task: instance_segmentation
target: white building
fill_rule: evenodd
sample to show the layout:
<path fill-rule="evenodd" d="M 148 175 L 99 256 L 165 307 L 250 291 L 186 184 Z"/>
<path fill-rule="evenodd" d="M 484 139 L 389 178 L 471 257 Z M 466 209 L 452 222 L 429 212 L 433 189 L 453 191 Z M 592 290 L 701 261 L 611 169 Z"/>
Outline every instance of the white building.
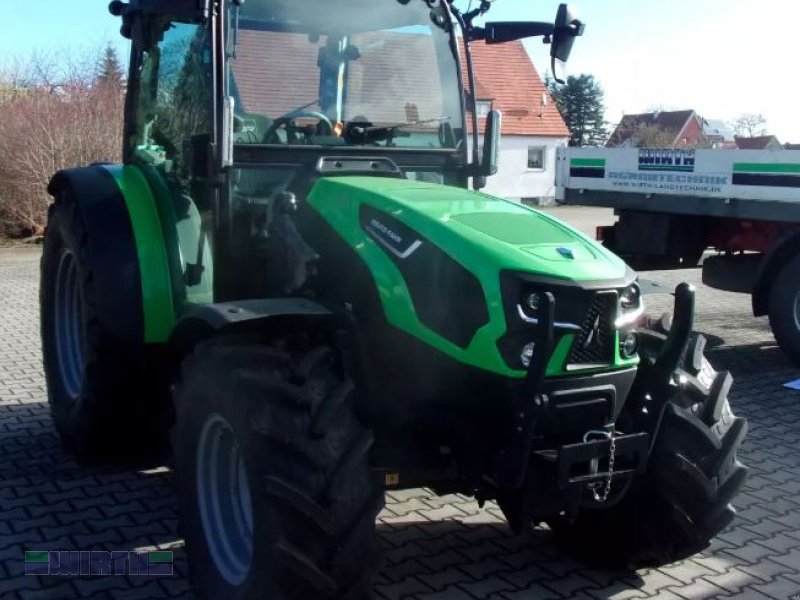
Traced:
<path fill-rule="evenodd" d="M 499 173 L 490 179 L 484 191 L 493 195 L 536 204 L 548 204 L 555 198 L 555 157 L 557 148 L 568 145 L 569 131 L 521 42 L 492 45 L 476 43 L 471 44 L 475 70 L 479 120 L 479 130 L 485 129 L 485 117 L 491 109 L 501 110 L 503 117 L 502 138 L 499 155 Z"/>

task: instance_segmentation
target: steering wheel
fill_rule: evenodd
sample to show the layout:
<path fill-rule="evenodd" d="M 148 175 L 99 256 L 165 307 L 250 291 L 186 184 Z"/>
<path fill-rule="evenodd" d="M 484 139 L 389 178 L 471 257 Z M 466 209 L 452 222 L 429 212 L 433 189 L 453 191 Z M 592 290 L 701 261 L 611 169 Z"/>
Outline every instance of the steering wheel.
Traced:
<path fill-rule="evenodd" d="M 300 128 L 295 125 L 294 121 L 299 118 L 308 118 L 317 119 L 322 124 L 324 124 L 326 131 L 322 135 L 333 135 L 334 130 L 333 125 L 329 118 L 323 112 L 302 110 L 288 113 L 274 120 L 265 133 L 263 138 L 265 143 L 272 143 L 273 138 L 277 138 L 277 131 L 282 127 L 286 127 L 287 131 L 287 142 L 291 143 L 291 138 L 297 140 L 297 132 Z"/>

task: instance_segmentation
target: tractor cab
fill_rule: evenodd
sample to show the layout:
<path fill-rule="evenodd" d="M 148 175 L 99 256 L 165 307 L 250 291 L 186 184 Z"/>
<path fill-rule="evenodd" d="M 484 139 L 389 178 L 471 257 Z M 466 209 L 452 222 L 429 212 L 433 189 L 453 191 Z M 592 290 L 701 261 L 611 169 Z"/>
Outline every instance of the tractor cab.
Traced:
<path fill-rule="evenodd" d="M 404 4 L 396 3 L 327 3 L 316 10 L 310 2 L 252 3 L 230 7 L 226 54 L 228 93 L 234 108 L 234 145 L 269 145 L 273 153 L 285 151 L 285 146 L 312 146 L 325 153 L 327 148 L 369 148 L 378 153 L 387 148 L 455 151 L 464 147 L 463 109 L 458 62 L 443 14 L 441 24 L 432 18 L 431 8 L 423 3 Z"/>
<path fill-rule="evenodd" d="M 219 2 L 133 0 L 130 4 L 112 2 L 111 11 L 123 17 L 123 34 L 134 41 L 126 126 L 125 160 L 140 166 L 154 191 L 172 196 L 173 219 L 180 223 L 179 256 L 173 260 L 185 274 L 187 303 L 273 295 L 298 289 L 284 274 L 287 253 L 312 253 L 295 234 L 274 234 L 289 210 L 300 227 L 306 198 L 319 178 L 349 175 L 396 178 L 466 188 L 471 179 L 478 189 L 495 170 L 500 114 L 495 111 L 487 118 L 484 159 L 479 153 L 479 133 L 475 102 L 469 43 L 477 40 L 495 43 L 541 34 L 553 43 L 554 64 L 568 56 L 573 37 L 582 33 L 582 25 L 563 4 L 556 23 L 495 23 L 479 29 L 472 22 L 491 8 L 487 0 L 468 13 L 462 13 L 448 0 L 344 0 L 326 3 L 313 0 L 234 0 Z M 234 262 L 240 269 L 213 269 Z"/>

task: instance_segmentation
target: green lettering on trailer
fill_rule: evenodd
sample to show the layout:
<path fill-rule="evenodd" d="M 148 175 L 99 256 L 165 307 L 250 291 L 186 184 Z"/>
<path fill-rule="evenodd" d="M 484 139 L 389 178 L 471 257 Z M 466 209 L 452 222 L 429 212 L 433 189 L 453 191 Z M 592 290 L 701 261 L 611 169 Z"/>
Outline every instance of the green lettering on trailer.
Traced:
<path fill-rule="evenodd" d="M 131 222 L 137 247 L 142 290 L 144 321 L 144 342 L 149 343 L 159 343 L 167 341 L 174 327 L 176 319 L 172 293 L 170 274 L 162 225 L 152 192 L 144 176 L 137 167 L 130 165 L 121 166 L 115 165 L 104 167 L 111 173 L 124 196 Z"/>

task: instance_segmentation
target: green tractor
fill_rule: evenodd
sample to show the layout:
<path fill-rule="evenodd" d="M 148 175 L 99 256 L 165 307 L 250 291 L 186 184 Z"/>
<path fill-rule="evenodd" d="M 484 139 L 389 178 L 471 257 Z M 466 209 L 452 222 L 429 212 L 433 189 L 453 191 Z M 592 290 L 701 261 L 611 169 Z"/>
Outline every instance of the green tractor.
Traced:
<path fill-rule="evenodd" d="M 48 188 L 53 196 L 42 261 L 41 316 L 45 368 L 54 422 L 66 448 L 85 460 L 152 460 L 171 445 L 192 583 L 205 598 L 366 598 L 380 561 L 375 522 L 387 490 L 422 487 L 498 502 L 515 533 L 546 523 L 564 548 L 591 562 L 628 566 L 663 564 L 699 552 L 735 515 L 730 503 L 748 473 L 735 456 L 747 424 L 732 414 L 727 399 L 732 377 L 714 370 L 703 357 L 704 339 L 692 333 L 695 291 L 685 283 L 676 289 L 672 325 L 658 328 L 646 319 L 638 277 L 618 258 L 573 229 L 538 211 L 478 192 L 496 170 L 501 115 L 489 113 L 481 147 L 470 43 L 501 43 L 539 35 L 549 42 L 557 76 L 584 25 L 562 4 L 555 22 L 474 22 L 491 8 L 488 0 L 466 13 L 447 0 L 132 0 L 110 4 L 132 46 L 124 131 L 124 165 L 98 164 L 57 173 Z"/>

